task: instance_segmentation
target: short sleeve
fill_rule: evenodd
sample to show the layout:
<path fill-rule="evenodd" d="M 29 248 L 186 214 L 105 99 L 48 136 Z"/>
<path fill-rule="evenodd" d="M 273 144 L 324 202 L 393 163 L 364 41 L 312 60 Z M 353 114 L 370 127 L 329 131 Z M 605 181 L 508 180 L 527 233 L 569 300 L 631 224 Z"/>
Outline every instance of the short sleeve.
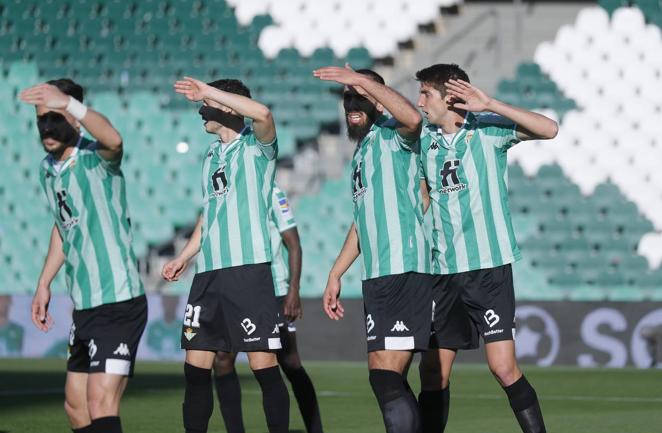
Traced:
<path fill-rule="evenodd" d="M 263 143 L 258 140 L 253 131 L 251 131 L 251 135 L 250 139 L 259 149 L 263 156 L 269 160 L 273 160 L 277 158 L 278 152 L 278 140 L 276 135 L 271 142 L 267 143 Z"/>
<path fill-rule="evenodd" d="M 272 194 L 272 219 L 280 233 L 297 226 L 294 217 L 288 198 L 284 192 L 276 187 L 274 187 Z"/>
<path fill-rule="evenodd" d="M 94 155 L 98 158 L 101 166 L 108 171 L 114 173 L 118 172 L 121 168 L 122 156 L 116 160 L 107 160 L 100 155 L 99 151 L 101 146 L 97 141 L 86 143 L 85 147 L 81 146 L 81 151 L 82 149 L 93 151 Z"/>
<path fill-rule="evenodd" d="M 494 138 L 493 142 L 494 146 L 505 151 L 521 141 L 517 135 L 517 125 L 512 121 L 502 116 L 490 113 L 491 114 L 481 115 L 479 119 L 482 135 Z"/>
<path fill-rule="evenodd" d="M 393 147 L 402 149 L 406 151 L 416 153 L 416 154 L 420 153 L 420 140 L 418 137 L 410 138 L 404 137 L 399 133 L 397 129 L 400 125 L 395 118 L 390 118 L 382 124 L 380 133 L 383 140 L 390 141 L 393 143 Z"/>

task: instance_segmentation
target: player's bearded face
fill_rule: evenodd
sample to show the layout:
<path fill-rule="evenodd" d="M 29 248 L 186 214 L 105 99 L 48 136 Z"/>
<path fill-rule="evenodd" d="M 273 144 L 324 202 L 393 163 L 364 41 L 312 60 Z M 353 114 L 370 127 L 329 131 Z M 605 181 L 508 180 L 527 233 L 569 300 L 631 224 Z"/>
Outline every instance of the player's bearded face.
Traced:
<path fill-rule="evenodd" d="M 48 153 L 54 155 L 60 154 L 66 147 L 75 145 L 79 135 L 77 128 L 62 114 L 56 111 L 48 111 L 38 109 L 37 116 L 37 125 L 44 149 Z"/>
<path fill-rule="evenodd" d="M 350 139 L 359 141 L 365 137 L 379 115 L 379 112 L 374 103 L 364 96 L 351 89 L 347 89 L 344 94 L 343 99 L 343 104 L 345 111 L 345 118 L 347 126 L 347 134 Z"/>

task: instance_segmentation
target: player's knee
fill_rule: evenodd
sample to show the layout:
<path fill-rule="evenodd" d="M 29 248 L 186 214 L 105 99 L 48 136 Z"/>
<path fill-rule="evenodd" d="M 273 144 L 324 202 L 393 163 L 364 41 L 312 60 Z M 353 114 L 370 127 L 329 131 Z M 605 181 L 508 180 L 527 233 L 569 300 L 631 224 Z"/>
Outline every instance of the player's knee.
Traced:
<path fill-rule="evenodd" d="M 218 352 L 214 360 L 213 368 L 216 375 L 220 376 L 232 373 L 234 370 L 234 365 L 235 357 L 230 354 L 223 352 Z"/>
<path fill-rule="evenodd" d="M 301 368 L 301 361 L 299 356 L 295 353 L 296 354 L 278 354 L 278 362 L 281 367 L 286 375 L 292 372 Z"/>
<path fill-rule="evenodd" d="M 92 393 L 88 395 L 87 405 L 90 416 L 93 419 L 109 416 L 116 416 L 118 412 L 118 403 L 111 393 L 100 392 L 98 393 Z"/>
<path fill-rule="evenodd" d="M 514 362 L 504 362 L 500 363 L 490 364 L 490 370 L 492 373 L 502 386 L 507 386 L 515 382 L 521 376 L 521 372 L 519 370 L 517 366 Z"/>
<path fill-rule="evenodd" d="M 64 410 L 70 421 L 72 425 L 86 425 L 89 421 L 89 416 L 87 406 L 82 402 L 78 402 L 65 399 L 64 406 Z"/>

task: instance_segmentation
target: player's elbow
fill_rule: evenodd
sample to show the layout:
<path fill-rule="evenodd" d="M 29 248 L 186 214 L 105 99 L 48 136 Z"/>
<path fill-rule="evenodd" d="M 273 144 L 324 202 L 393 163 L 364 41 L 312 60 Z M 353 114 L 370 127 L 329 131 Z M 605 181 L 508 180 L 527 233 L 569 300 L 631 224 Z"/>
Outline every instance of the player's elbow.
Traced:
<path fill-rule="evenodd" d="M 420 134 L 422 123 L 422 117 L 418 111 L 414 110 L 408 114 L 407 118 L 402 120 L 401 122 L 406 128 L 409 131 L 414 135 Z"/>
<path fill-rule="evenodd" d="M 558 123 L 555 121 L 550 119 L 546 128 L 546 130 L 542 137 L 544 139 L 552 139 L 556 137 L 558 135 L 559 127 Z"/>
<path fill-rule="evenodd" d="M 273 123 L 273 115 L 269 108 L 266 106 L 261 106 L 257 111 L 253 120 L 261 123 L 268 124 Z"/>

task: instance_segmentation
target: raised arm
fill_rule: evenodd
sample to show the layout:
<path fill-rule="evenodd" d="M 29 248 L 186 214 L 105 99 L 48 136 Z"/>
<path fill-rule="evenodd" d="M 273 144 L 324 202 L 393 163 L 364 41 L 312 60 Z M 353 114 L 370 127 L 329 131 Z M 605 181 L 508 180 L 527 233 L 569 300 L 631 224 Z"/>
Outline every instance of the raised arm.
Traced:
<path fill-rule="evenodd" d="M 50 238 L 48 252 L 39 279 L 31 307 L 31 318 L 36 327 L 42 331 L 47 332 L 53 324 L 53 320 L 48 310 L 51 294 L 51 284 L 65 260 L 63 249 L 63 242 L 57 227 L 53 225 Z"/>
<path fill-rule="evenodd" d="M 329 317 L 334 320 L 340 320 L 344 315 L 344 309 L 339 300 L 341 285 L 341 278 L 360 254 L 358 235 L 355 224 L 352 224 L 348 232 L 345 242 L 329 274 L 326 288 L 323 297 L 323 309 Z"/>
<path fill-rule="evenodd" d="M 202 81 L 189 77 L 183 79 L 176 82 L 174 86 L 176 92 L 183 95 L 192 101 L 200 101 L 206 98 L 210 99 L 231 109 L 240 115 L 249 118 L 253 120 L 253 129 L 258 140 L 262 143 L 270 143 L 275 139 L 276 135 L 275 125 L 272 114 L 268 107 L 250 98 L 240 95 L 220 90 L 208 85 Z"/>
<path fill-rule="evenodd" d="M 288 292 L 285 299 L 284 306 L 284 313 L 288 320 L 293 320 L 302 317 L 302 310 L 299 292 L 300 290 L 300 281 L 302 265 L 302 251 L 298 231 L 295 226 L 281 233 L 284 244 L 288 251 L 289 277 L 289 285 Z"/>
<path fill-rule="evenodd" d="M 122 155 L 122 139 L 119 133 L 112 125 L 106 117 L 90 108 L 74 98 L 65 94 L 53 85 L 44 83 L 24 90 L 20 93 L 19 98 L 25 103 L 37 105 L 42 105 L 50 109 L 62 110 L 75 118 L 89 133 L 99 144 L 98 154 L 104 159 L 110 161 L 117 161 L 121 159 Z"/>
<path fill-rule="evenodd" d="M 177 281 L 187 267 L 189 262 L 200 250 L 201 244 L 202 216 L 200 216 L 188 241 L 178 256 L 164 265 L 162 271 L 162 277 L 168 281 Z"/>
<path fill-rule="evenodd" d="M 517 131 L 518 138 L 521 140 L 544 139 L 552 139 L 558 134 L 558 124 L 553 120 L 541 114 L 509 105 L 494 98 L 490 97 L 481 90 L 462 80 L 449 80 L 445 85 L 448 93 L 461 101 L 454 102 L 454 107 L 473 112 L 478 112 L 489 111 L 500 115 L 511 120 L 518 126 Z"/>
<path fill-rule="evenodd" d="M 414 139 L 419 137 L 422 123 L 422 117 L 416 108 L 403 96 L 393 89 L 387 86 L 377 82 L 365 75 L 358 73 L 347 67 L 343 68 L 339 67 L 324 67 L 314 71 L 313 74 L 321 80 L 334 81 L 354 88 L 360 94 L 366 94 L 384 107 L 401 125 L 398 129 L 399 134 L 406 138 Z"/>

